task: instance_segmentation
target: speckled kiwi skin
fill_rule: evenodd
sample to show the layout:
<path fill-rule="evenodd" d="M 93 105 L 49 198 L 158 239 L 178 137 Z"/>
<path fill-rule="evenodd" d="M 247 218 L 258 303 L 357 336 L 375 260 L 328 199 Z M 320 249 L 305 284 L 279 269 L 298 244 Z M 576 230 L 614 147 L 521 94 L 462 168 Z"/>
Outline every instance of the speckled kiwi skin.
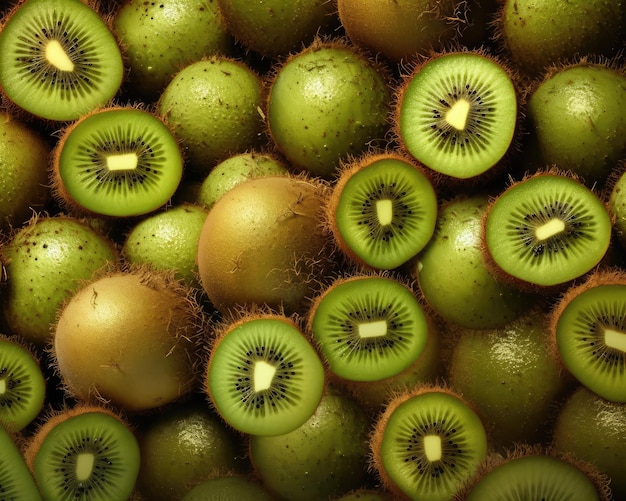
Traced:
<path fill-rule="evenodd" d="M 11 331 L 38 345 L 44 345 L 51 337 L 50 329 L 55 320 L 58 310 L 74 290 L 80 285 L 80 281 L 89 279 L 95 271 L 118 261 L 118 253 L 112 241 L 78 219 L 63 216 L 37 218 L 16 232 L 10 241 L 1 251 L 7 277 L 6 287 L 0 295 L 5 319 Z"/>

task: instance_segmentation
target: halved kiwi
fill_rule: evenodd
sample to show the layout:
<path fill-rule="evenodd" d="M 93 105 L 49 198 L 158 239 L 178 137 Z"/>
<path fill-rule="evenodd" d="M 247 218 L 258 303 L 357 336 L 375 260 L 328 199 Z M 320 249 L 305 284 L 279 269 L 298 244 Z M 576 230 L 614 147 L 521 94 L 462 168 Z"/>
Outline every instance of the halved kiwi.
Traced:
<path fill-rule="evenodd" d="M 17 339 L 9 338 L 0 335 L 0 425 L 12 432 L 20 431 L 32 422 L 42 410 L 46 393 L 46 384 L 39 361 L 33 353 Z"/>
<path fill-rule="evenodd" d="M 553 169 L 526 176 L 521 180 L 513 183 L 495 198 L 486 213 L 483 222 L 483 248 L 486 261 L 496 276 L 524 288 L 546 291 L 571 281 L 587 273 L 601 261 L 610 246 L 612 229 L 611 218 L 606 207 L 596 194 L 580 182 L 576 177 Z"/>
<path fill-rule="evenodd" d="M 31 0 L 16 3 L 15 9 L 8 14 L 0 35 L 0 85 L 4 93 L 11 101 L 31 114 L 50 120 L 59 121 L 74 120 L 98 107 L 103 105 L 115 96 L 123 80 L 124 68 L 120 48 L 103 18 L 85 2 L 70 0 Z"/>
<path fill-rule="evenodd" d="M 253 435 L 281 435 L 294 430 L 310 418 L 319 403 L 325 387 L 324 367 L 317 353 L 294 321 L 285 316 L 269 314 L 256 315 L 251 313 L 225 327 L 211 349 L 205 379 L 205 389 L 216 410 L 228 424 L 239 431 Z"/>
<path fill-rule="evenodd" d="M 402 143 L 411 155 L 431 169 L 441 174 L 459 179 L 468 179 L 487 172 L 502 160 L 510 149 L 516 135 L 518 115 L 518 99 L 516 87 L 508 70 L 499 60 L 482 51 L 461 50 L 440 53 L 427 59 L 415 68 L 398 91 L 398 102 L 395 118 L 396 131 Z"/>
<path fill-rule="evenodd" d="M 411 390 L 392 399 L 384 412 L 378 420 L 371 444 L 374 468 L 379 474 L 384 485 L 400 498 L 406 497 L 416 501 L 448 501 L 477 470 L 487 454 L 487 436 L 481 420 L 471 407 L 454 392 L 442 387 L 428 386 Z"/>
<path fill-rule="evenodd" d="M 343 378 L 356 381 L 374 381 L 397 375 L 411 365 L 421 354 L 425 347 L 428 335 L 429 321 L 417 298 L 407 285 L 392 277 L 380 275 L 363 275 L 338 279 L 316 299 L 309 313 L 309 328 L 332 372 Z"/>
<path fill-rule="evenodd" d="M 0 498 L 4 500 L 21 501 L 41 501 L 42 497 L 18 447 L 11 434 L 0 425 Z"/>
<path fill-rule="evenodd" d="M 52 499 L 60 501 L 102 499 L 113 501 L 126 501 L 134 489 L 139 470 L 140 456 L 140 449 L 134 433 L 120 417 L 103 407 L 76 407 L 58 413 L 50 418 L 37 431 L 32 438 L 25 452 L 26 461 L 31 470 L 44 499 Z"/>
<path fill-rule="evenodd" d="M 64 131 L 55 150 L 52 178 L 54 195 L 66 206 L 76 211 L 89 212 L 106 216 L 126 217 L 146 214 L 164 205 L 175 192 L 182 178 L 183 158 L 177 141 L 169 129 L 159 118 L 144 110 L 132 107 L 115 106 L 100 109 L 78 120 Z"/>
<path fill-rule="evenodd" d="M 336 243 L 343 253 L 354 261 L 367 267 L 387 270 L 397 268 L 414 256 L 426 245 L 434 233 L 438 210 L 436 193 L 428 176 L 408 158 L 396 153 L 367 155 L 345 167 L 340 174 L 327 207 L 327 219 Z"/>
<path fill-rule="evenodd" d="M 594 273 L 584 282 L 573 286 L 568 289 L 552 313 L 550 326 L 558 356 L 565 366 L 580 382 L 600 396 L 610 401 L 626 403 L 626 274 L 618 270 L 602 270 Z"/>

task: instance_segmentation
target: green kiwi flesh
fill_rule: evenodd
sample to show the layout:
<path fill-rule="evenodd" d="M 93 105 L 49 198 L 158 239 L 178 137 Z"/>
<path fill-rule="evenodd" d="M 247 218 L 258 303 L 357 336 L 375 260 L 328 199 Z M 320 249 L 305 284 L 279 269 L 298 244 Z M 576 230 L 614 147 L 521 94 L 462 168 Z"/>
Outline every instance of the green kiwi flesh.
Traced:
<path fill-rule="evenodd" d="M 24 346 L 17 341 L 0 336 L 0 425 L 12 433 L 22 430 L 36 418 L 43 408 L 46 392 L 46 383 L 38 359 Z"/>
<path fill-rule="evenodd" d="M 395 397 L 379 419 L 372 445 L 374 463 L 385 486 L 415 501 L 448 501 L 477 470 L 487 453 L 487 436 L 479 416 L 462 400 L 454 393 L 438 388 L 420 389 Z"/>
<path fill-rule="evenodd" d="M 578 499 L 588 501 L 607 499 L 601 495 L 592 479 L 583 471 L 575 466 L 559 458 L 540 454 L 533 454 L 512 459 L 496 466 L 477 481 L 464 499 L 468 501 L 479 501 L 489 499 L 505 500 L 524 499 L 546 500 L 551 499 Z"/>
<path fill-rule="evenodd" d="M 400 93 L 396 119 L 399 136 L 409 153 L 432 170 L 451 177 L 462 179 L 472 178 L 486 172 L 500 162 L 510 148 L 516 132 L 518 108 L 516 88 L 507 70 L 496 60 L 482 53 L 466 51 L 445 53 L 429 59 L 406 78 L 406 83 Z"/>
<path fill-rule="evenodd" d="M 626 403 L 626 276 L 599 273 L 591 277 L 583 284 L 569 288 L 553 314 L 552 327 L 559 356 L 566 368 L 583 384 L 588 388 L 609 401 Z"/>
<path fill-rule="evenodd" d="M 420 356 L 425 346 L 428 334 L 429 322 L 420 304 L 412 291 L 398 281 L 390 277 L 364 276 L 338 281 L 326 291 L 313 306 L 310 316 L 310 326 L 314 339 L 319 346 L 332 372 L 343 378 L 356 381 L 374 381 L 393 376 L 401 372 Z"/>
<path fill-rule="evenodd" d="M 57 147 L 54 164 L 53 189 L 58 197 L 67 205 L 72 208 L 106 216 L 127 217 L 141 215 L 151 212 L 162 206 L 172 197 L 182 179 L 183 159 L 177 140 L 161 120 L 146 111 L 134 108 L 114 108 L 102 109 L 79 120 L 66 130 Z"/>
<path fill-rule="evenodd" d="M 128 499 L 133 490 L 137 479 L 140 461 L 140 451 L 136 437 L 126 424 L 107 412 L 100 412 L 94 410 L 70 416 L 56 423 L 37 445 L 33 461 L 33 474 L 44 499 L 54 499 L 60 501 L 81 500 L 124 501 Z"/>
<path fill-rule="evenodd" d="M 399 267 L 423 249 L 434 233 L 438 210 L 436 193 L 428 177 L 411 163 L 403 158 L 389 157 L 383 155 L 365 159 L 342 173 L 334 189 L 329 206 L 328 216 L 335 239 L 344 253 L 371 268 L 390 270 Z"/>
<path fill-rule="evenodd" d="M 4 500 L 21 501 L 41 501 L 42 497 L 30 472 L 19 450 L 10 433 L 2 426 L 0 426 L 0 498 Z"/>
<path fill-rule="evenodd" d="M 5 94 L 17 105 L 32 114 L 49 120 L 60 121 L 74 120 L 109 101 L 117 92 L 122 82 L 124 69 L 121 52 L 113 35 L 99 14 L 84 2 L 69 0 L 31 0 L 19 3 L 4 25 L 0 39 L 0 84 Z"/>
<path fill-rule="evenodd" d="M 552 287 L 566 283 L 587 273 L 601 261 L 610 246 L 612 226 L 608 210 L 597 195 L 574 178 L 561 174 L 548 172 L 530 176 L 510 186 L 496 198 L 488 210 L 484 222 L 483 233 L 487 260 L 492 260 L 503 273 L 496 273 L 499 277 L 512 279 L 522 286 Z"/>
<path fill-rule="evenodd" d="M 324 391 L 325 379 L 323 364 L 312 346 L 295 324 L 286 317 L 263 317 L 256 318 L 245 318 L 226 329 L 212 347 L 205 378 L 206 390 L 217 411 L 228 424 L 239 431 L 253 435 L 278 435 L 288 433 L 303 424 L 314 412 Z"/>

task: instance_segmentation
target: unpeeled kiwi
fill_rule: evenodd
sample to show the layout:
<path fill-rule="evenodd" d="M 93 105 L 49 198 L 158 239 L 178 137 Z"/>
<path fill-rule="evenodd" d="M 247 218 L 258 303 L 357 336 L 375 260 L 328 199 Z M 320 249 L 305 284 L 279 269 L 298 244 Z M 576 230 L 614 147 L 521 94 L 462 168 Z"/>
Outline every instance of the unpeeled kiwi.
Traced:
<path fill-rule="evenodd" d="M 251 312 L 231 322 L 227 322 L 219 332 L 211 347 L 204 377 L 204 389 L 210 401 L 224 421 L 233 428 L 247 434 L 262 436 L 282 435 L 291 432 L 307 421 L 315 411 L 325 389 L 326 384 L 323 364 L 313 347 L 293 319 L 280 314 Z"/>
<path fill-rule="evenodd" d="M 4 94 L 19 107 L 34 115 L 53 121 L 71 121 L 105 104 L 115 96 L 124 78 L 124 66 L 121 51 L 116 40 L 101 15 L 86 2 L 70 0 L 33 0 L 17 3 L 4 22 L 0 39 L 0 85 Z"/>
<path fill-rule="evenodd" d="M 134 433 L 127 423 L 118 415 L 104 407 L 77 406 L 54 413 L 38 428 L 27 444 L 24 456 L 44 499 L 54 499 L 60 501 L 102 499 L 113 501 L 127 501 L 134 489 L 140 465 L 140 449 Z"/>
<path fill-rule="evenodd" d="M 111 106 L 99 109 L 78 119 L 64 130 L 56 146 L 51 177 L 53 193 L 63 206 L 74 212 L 117 217 L 128 217 L 146 214 L 164 206 L 177 189 L 183 175 L 183 157 L 177 140 L 163 121 L 144 109 L 130 106 Z"/>

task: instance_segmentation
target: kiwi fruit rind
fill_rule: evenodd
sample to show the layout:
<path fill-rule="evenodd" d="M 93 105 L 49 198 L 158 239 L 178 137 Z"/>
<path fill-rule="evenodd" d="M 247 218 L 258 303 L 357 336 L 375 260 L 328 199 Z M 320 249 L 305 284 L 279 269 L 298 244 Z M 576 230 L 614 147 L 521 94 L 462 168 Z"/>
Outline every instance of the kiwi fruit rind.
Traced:
<path fill-rule="evenodd" d="M 325 390 L 325 370 L 319 356 L 294 320 L 284 315 L 268 313 L 248 313 L 224 326 L 216 338 L 211 348 L 204 377 L 204 389 L 210 401 L 224 421 L 237 431 L 252 435 L 279 435 L 288 433 L 303 424 L 314 412 Z"/>
<path fill-rule="evenodd" d="M 602 397 L 610 401 L 626 403 L 626 347 L 624 343 L 626 328 L 626 276 L 620 270 L 602 269 L 589 276 L 584 282 L 573 285 L 563 295 L 551 314 L 550 330 L 554 340 L 557 357 L 579 382 Z"/>
<path fill-rule="evenodd" d="M 518 92 L 511 73 L 502 61 L 482 50 L 451 50 L 441 52 L 426 58 L 407 75 L 397 92 L 394 120 L 396 134 L 404 148 L 415 158 L 429 168 L 446 177 L 463 180 L 480 176 L 501 163 L 515 142 L 518 125 L 519 100 Z"/>
<path fill-rule="evenodd" d="M 331 371 L 339 377 L 354 381 L 374 381 L 397 375 L 411 365 L 421 354 L 425 347 L 429 333 L 429 320 L 413 291 L 400 281 L 390 276 L 372 274 L 338 279 L 314 301 L 309 314 L 308 325 L 314 341 L 319 348 Z"/>
<path fill-rule="evenodd" d="M 494 198 L 483 219 L 483 248 L 485 260 L 496 277 L 524 289 L 547 292 L 563 286 L 587 273 L 600 263 L 610 246 L 612 235 L 612 221 L 606 206 L 597 195 L 575 176 L 555 169 L 549 169 L 532 174 L 513 182 Z"/>
<path fill-rule="evenodd" d="M 472 407 L 453 391 L 442 386 L 425 386 L 412 389 L 393 397 L 377 421 L 371 444 L 373 466 L 378 473 L 384 486 L 399 497 L 419 501 L 447 501 L 462 487 L 464 482 L 476 473 L 481 462 L 486 458 L 488 447 L 487 435 L 482 422 Z"/>
<path fill-rule="evenodd" d="M 71 0 L 30 0 L 16 3 L 14 9 L 7 14 L 0 38 L 0 87 L 9 100 L 32 115 L 52 121 L 72 121 L 100 106 L 104 105 L 116 95 L 124 77 L 124 65 L 120 48 L 116 40 L 102 16 L 86 2 Z"/>
<path fill-rule="evenodd" d="M 27 445 L 24 456 L 44 499 L 53 499 L 61 501 L 80 499 L 105 499 L 113 501 L 126 501 L 134 490 L 140 464 L 140 448 L 134 432 L 121 417 L 105 407 L 93 406 L 77 406 L 54 413 L 34 432 Z"/>
<path fill-rule="evenodd" d="M 0 336 L 0 426 L 12 433 L 20 431 L 34 421 L 43 408 L 46 395 L 46 383 L 39 358 L 20 338 Z"/>
<path fill-rule="evenodd" d="M 33 477 L 26 464 L 19 446 L 11 434 L 2 426 L 0 426 L 0 492 L 2 499 L 18 501 L 42 501 L 41 495 Z"/>
<path fill-rule="evenodd" d="M 168 202 L 178 187 L 183 175 L 183 157 L 177 140 L 163 121 L 148 111 L 130 106 L 113 106 L 99 109 L 81 118 L 65 129 L 56 146 L 51 176 L 53 193 L 63 206 L 74 212 L 114 217 L 127 217 L 143 215 L 158 209 Z"/>
<path fill-rule="evenodd" d="M 336 244 L 344 255 L 354 262 L 368 268 L 383 270 L 391 270 L 401 266 L 423 249 L 434 233 L 438 210 L 437 194 L 429 178 L 420 167 L 407 157 L 396 153 L 369 154 L 346 165 L 341 171 L 326 208 L 326 218 Z"/>

